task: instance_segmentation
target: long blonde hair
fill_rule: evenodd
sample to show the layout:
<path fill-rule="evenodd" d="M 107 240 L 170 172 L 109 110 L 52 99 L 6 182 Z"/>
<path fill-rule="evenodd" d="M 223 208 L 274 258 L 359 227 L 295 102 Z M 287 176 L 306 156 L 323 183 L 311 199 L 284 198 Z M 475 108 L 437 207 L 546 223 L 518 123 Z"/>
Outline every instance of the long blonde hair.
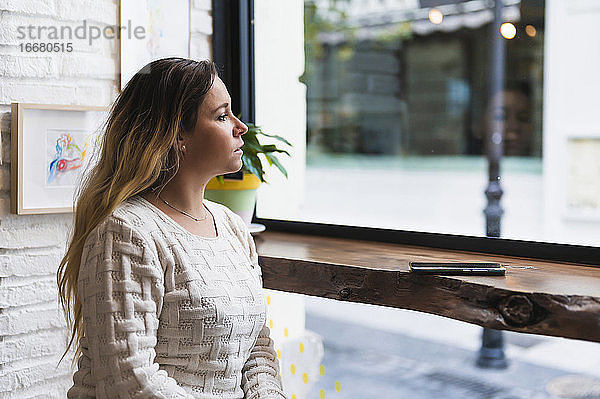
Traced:
<path fill-rule="evenodd" d="M 67 251 L 58 268 L 57 277 L 59 296 L 71 334 L 61 361 L 75 342 L 76 347 L 73 365 L 81 353 L 81 339 L 84 335 L 82 316 L 82 305 L 77 294 L 77 283 L 84 244 L 90 232 L 121 203 L 132 196 L 163 187 L 173 178 L 179 169 L 180 158 L 176 144 L 177 136 L 184 132 L 192 131 L 196 122 L 199 108 L 218 74 L 216 66 L 212 61 L 198 61 L 172 57 L 151 62 L 134 75 L 113 104 L 104 128 L 99 159 L 85 176 L 78 189 L 74 217 L 74 226 Z"/>

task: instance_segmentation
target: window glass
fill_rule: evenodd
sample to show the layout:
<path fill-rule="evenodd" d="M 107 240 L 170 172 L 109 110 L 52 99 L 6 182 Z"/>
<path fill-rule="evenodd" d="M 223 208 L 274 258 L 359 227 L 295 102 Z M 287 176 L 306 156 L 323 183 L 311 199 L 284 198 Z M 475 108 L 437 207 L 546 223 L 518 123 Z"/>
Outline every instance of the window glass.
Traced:
<path fill-rule="evenodd" d="M 595 71 L 600 67 L 600 53 L 588 51 L 600 43 L 594 28 L 600 9 L 589 2 L 526 0 L 504 0 L 501 31 L 492 31 L 494 2 L 477 0 L 299 0 L 287 2 L 255 1 L 255 27 L 256 121 L 266 133 L 282 135 L 292 142 L 292 149 L 273 139 L 260 137 L 263 143 L 276 144 L 292 155 L 275 154 L 287 170 L 288 179 L 265 161 L 268 182 L 258 190 L 257 217 L 485 237 L 488 173 L 494 137 L 501 137 L 498 180 L 501 190 L 500 237 L 505 238 L 598 246 L 600 235 L 600 123 L 594 116 L 595 93 L 600 87 Z M 494 62 L 503 64 L 503 89 L 494 93 L 490 88 Z M 503 37 L 503 60 L 491 56 L 492 35 Z"/>

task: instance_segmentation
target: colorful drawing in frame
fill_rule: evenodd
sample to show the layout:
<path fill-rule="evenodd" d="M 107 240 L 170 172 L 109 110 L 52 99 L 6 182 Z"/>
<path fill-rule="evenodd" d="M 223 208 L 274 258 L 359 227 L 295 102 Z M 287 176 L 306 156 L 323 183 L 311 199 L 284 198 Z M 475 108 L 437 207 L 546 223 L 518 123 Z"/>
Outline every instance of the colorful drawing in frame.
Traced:
<path fill-rule="evenodd" d="M 76 185 L 79 177 L 79 170 L 83 165 L 89 145 L 89 139 L 85 131 L 77 130 L 62 130 L 48 129 L 46 133 L 46 141 L 48 146 L 47 155 L 47 169 L 46 186 L 69 186 Z"/>
<path fill-rule="evenodd" d="M 90 106 L 45 104 L 11 103 L 11 212 L 16 214 L 73 213 L 78 188 L 92 166 L 98 161 L 106 119 L 108 115 L 108 106 Z"/>

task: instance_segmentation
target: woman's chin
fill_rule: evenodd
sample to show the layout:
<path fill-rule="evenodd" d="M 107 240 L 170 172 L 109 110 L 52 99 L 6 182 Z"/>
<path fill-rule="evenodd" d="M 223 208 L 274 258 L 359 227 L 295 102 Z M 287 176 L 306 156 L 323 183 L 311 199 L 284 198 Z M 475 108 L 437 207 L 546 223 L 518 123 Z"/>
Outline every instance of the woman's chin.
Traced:
<path fill-rule="evenodd" d="M 243 163 L 240 161 L 235 163 L 239 166 L 235 166 L 227 173 L 236 173 L 241 171 L 243 167 Z"/>

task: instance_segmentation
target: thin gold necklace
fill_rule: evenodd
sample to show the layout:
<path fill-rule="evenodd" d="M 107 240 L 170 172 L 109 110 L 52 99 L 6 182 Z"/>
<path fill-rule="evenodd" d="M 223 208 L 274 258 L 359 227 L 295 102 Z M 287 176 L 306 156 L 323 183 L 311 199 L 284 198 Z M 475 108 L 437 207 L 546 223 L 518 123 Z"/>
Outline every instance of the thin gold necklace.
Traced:
<path fill-rule="evenodd" d="M 177 211 L 193 219 L 198 222 L 204 220 L 208 217 L 208 214 L 205 210 L 205 216 L 202 218 L 197 218 L 184 211 L 177 208 L 171 205 L 158 194 L 157 193 L 157 197 L 168 206 Z M 206 208 L 206 206 L 203 202 L 203 207 Z"/>

